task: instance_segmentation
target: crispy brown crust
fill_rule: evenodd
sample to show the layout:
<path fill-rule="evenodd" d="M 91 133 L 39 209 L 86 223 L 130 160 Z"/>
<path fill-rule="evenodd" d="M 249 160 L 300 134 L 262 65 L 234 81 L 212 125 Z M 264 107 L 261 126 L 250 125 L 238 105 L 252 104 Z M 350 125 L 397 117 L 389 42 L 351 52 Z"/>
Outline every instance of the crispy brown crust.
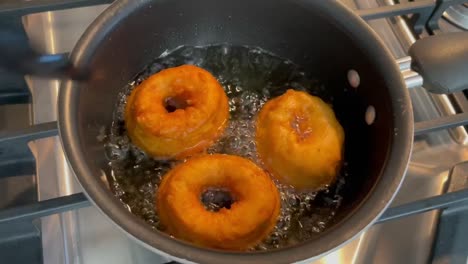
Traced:
<path fill-rule="evenodd" d="M 299 189 L 317 190 L 333 183 L 340 168 L 343 157 L 344 131 L 337 120 L 331 107 L 319 98 L 300 91 L 288 90 L 285 94 L 269 101 L 262 108 L 257 119 L 256 134 L 257 150 L 264 165 L 274 176 L 284 183 L 291 185 Z"/>
<path fill-rule="evenodd" d="M 276 224 L 280 209 L 280 203 L 279 192 L 270 178 L 263 170 L 247 159 L 230 155 L 217 154 L 199 156 L 188 160 L 174 168 L 165 176 L 156 196 L 156 202 L 158 214 L 163 225 L 169 233 L 177 238 L 192 242 L 205 247 L 233 250 L 245 250 L 257 244 L 270 234 Z M 223 208 L 217 212 L 211 212 L 206 210 L 200 199 L 202 192 L 209 187 L 221 187 L 229 190 L 236 198 L 236 202 L 232 204 L 230 209 Z"/>
<path fill-rule="evenodd" d="M 158 159 L 183 158 L 206 149 L 222 134 L 227 123 L 229 112 L 228 99 L 221 85 L 208 71 L 192 65 L 184 65 L 164 70 L 153 75 L 133 90 L 127 101 L 125 112 L 125 118 L 128 134 L 133 143 L 150 155 Z M 169 112 L 166 108 L 165 104 L 168 98 L 176 98 L 185 104 L 184 108 Z"/>

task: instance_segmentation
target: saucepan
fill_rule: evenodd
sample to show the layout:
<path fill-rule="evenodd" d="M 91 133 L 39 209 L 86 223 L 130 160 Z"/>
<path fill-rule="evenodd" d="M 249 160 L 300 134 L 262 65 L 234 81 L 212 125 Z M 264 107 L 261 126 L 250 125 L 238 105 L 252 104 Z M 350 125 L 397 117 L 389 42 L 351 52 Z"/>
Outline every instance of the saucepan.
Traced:
<path fill-rule="evenodd" d="M 409 162 L 413 139 L 413 113 L 408 90 L 399 65 L 369 26 L 359 17 L 337 1 L 289 0 L 241 0 L 235 1 L 201 0 L 196 1 L 180 0 L 118 0 L 100 15 L 85 32 L 71 54 L 69 67 L 58 67 L 66 70 L 69 77 L 62 84 L 58 104 L 60 136 L 67 159 L 89 199 L 114 223 L 124 232 L 151 250 L 180 262 L 219 263 L 292 263 L 317 258 L 343 245 L 371 226 L 389 205 L 402 183 Z M 104 169 L 107 165 L 103 144 L 97 139 L 101 128 L 112 123 L 114 109 L 121 89 L 154 59 L 167 50 L 183 45 L 206 45 L 223 43 L 260 47 L 300 65 L 307 73 L 318 77 L 325 88 L 334 97 L 333 108 L 346 133 L 345 158 L 350 165 L 350 175 L 344 187 L 342 204 L 333 221 L 315 238 L 294 246 L 263 252 L 230 252 L 198 247 L 154 230 L 146 223 L 128 211 L 108 188 Z M 409 52 L 412 57 L 411 68 L 422 76 L 414 75 L 412 85 L 424 84 L 425 88 L 434 93 L 451 93 L 468 87 L 468 32 L 445 35 L 441 38 L 429 38 L 416 42 Z M 53 64 L 53 59 L 39 62 Z"/>

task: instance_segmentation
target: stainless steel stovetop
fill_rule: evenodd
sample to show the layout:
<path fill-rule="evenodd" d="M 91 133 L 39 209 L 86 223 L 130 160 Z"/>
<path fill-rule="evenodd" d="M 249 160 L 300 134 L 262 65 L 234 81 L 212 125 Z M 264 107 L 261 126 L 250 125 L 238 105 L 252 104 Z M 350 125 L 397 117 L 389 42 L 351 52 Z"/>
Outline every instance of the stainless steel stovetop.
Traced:
<path fill-rule="evenodd" d="M 342 248 L 313 263 L 468 263 L 468 210 L 460 206 L 443 211 L 432 211 L 375 225 L 367 232 Z M 170 261 L 147 250 L 128 238 L 93 207 L 88 207 L 41 218 L 40 224 L 43 253 L 43 263 L 89 264 L 94 263 L 165 263 Z M 468 135 L 464 126 L 416 137 L 412 158 L 405 181 L 392 206 L 398 205 L 455 190 L 468 188 L 468 166 L 460 167 L 449 177 L 451 170 L 455 165 L 468 160 Z M 54 53 L 69 52 L 85 29 L 96 16 L 105 9 L 106 5 L 96 6 L 33 14 L 23 17 L 23 25 L 31 42 L 35 43 L 43 52 Z M 36 160 L 37 194 L 40 201 L 80 192 L 80 188 L 68 166 L 57 136 L 30 142 L 30 147 Z M 468 111 L 465 107 L 467 103 L 463 93 L 451 96 L 429 94 L 422 88 L 411 89 L 411 94 L 416 121 L 430 120 L 441 116 L 454 114 L 458 111 Z M 56 103 L 59 86 L 59 82 L 30 77 L 25 78 L 32 94 L 31 112 L 33 124 L 56 121 Z M 368 21 L 397 58 L 405 57 L 407 48 L 416 38 L 406 20 L 400 17 Z M 357 10 L 392 4 L 391 0 L 341 0 L 351 8 Z M 439 34 L 444 32 L 462 30 L 442 19 Z M 11 108 L 0 108 L 0 112 L 5 111 Z M 447 17 L 455 15 L 453 10 Z M 423 32 L 420 36 L 426 36 L 428 32 Z"/>

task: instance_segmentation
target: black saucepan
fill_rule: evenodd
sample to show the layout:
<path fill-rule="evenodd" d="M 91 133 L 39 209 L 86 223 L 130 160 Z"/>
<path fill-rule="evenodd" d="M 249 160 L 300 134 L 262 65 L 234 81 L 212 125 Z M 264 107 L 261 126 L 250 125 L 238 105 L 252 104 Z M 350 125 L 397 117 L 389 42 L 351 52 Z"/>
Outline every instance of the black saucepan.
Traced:
<path fill-rule="evenodd" d="M 395 60 L 366 23 L 337 1 L 291 0 L 239 0 L 235 1 L 211 0 L 118 0 L 96 19 L 83 36 L 72 53 L 73 77 L 86 76 L 83 80 L 67 80 L 61 87 L 58 106 L 60 135 L 68 161 L 90 200 L 123 231 L 152 250 L 181 262 L 224 263 L 290 263 L 315 258 L 339 247 L 368 228 L 383 212 L 396 194 L 404 176 L 411 153 L 413 138 L 413 116 L 410 98 L 399 68 Z M 346 132 L 345 157 L 352 165 L 349 179 L 345 186 L 343 203 L 333 223 L 317 238 L 299 245 L 272 251 L 257 253 L 248 252 L 242 253 L 218 251 L 197 247 L 155 231 L 147 224 L 127 211 L 108 189 L 103 176 L 107 161 L 104 154 L 103 144 L 96 139 L 100 128 L 110 124 L 119 91 L 153 59 L 165 51 L 183 45 L 203 45 L 215 43 L 257 46 L 291 60 L 319 79 L 334 97 L 334 109 Z M 428 38 L 412 47 L 413 67 L 423 75 L 426 87 L 435 92 L 450 92 L 468 87 L 468 79 L 462 74 L 468 72 L 468 32 L 448 36 L 451 46 L 444 45 L 445 40 Z M 349 70 L 355 70 L 360 76 L 359 89 L 352 89 L 348 80 Z M 370 126 L 365 121 L 365 113 L 369 106 L 375 107 L 376 119 Z"/>

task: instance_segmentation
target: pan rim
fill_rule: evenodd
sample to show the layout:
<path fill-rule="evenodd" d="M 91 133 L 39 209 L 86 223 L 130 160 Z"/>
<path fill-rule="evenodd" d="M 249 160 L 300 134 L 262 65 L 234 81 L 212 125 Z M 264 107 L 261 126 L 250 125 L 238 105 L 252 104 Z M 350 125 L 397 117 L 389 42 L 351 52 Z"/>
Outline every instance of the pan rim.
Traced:
<path fill-rule="evenodd" d="M 350 34 L 358 34 L 364 46 L 369 47 L 369 56 L 373 56 L 377 62 L 383 65 L 382 70 L 392 83 L 386 83 L 391 97 L 402 99 L 390 101 L 394 111 L 404 106 L 407 110 L 394 116 L 395 127 L 400 133 L 392 135 L 392 146 L 386 162 L 382 167 L 381 178 L 358 208 L 332 230 L 319 239 L 306 242 L 293 247 L 273 251 L 249 253 L 219 251 L 196 247 L 188 243 L 171 238 L 163 233 L 155 232 L 145 222 L 128 212 L 104 186 L 81 157 L 85 154 L 78 141 L 78 131 L 76 119 L 78 106 L 76 99 L 80 89 L 78 83 L 69 80 L 62 83 L 58 104 L 59 114 L 58 118 L 61 143 L 70 166 L 90 201 L 120 229 L 146 247 L 159 254 L 174 259 L 179 262 L 224 263 L 286 263 L 315 259 L 327 254 L 358 236 L 377 220 L 393 199 L 400 187 L 407 169 L 413 142 L 413 126 L 414 122 L 409 93 L 406 88 L 398 67 L 388 50 L 368 25 L 340 2 L 334 1 L 320 1 L 292 0 L 308 8 L 320 8 L 323 14 L 338 21 L 346 19 L 346 23 L 339 24 Z M 143 0 L 145 1 L 121 0 L 115 2 L 92 23 L 73 50 L 70 60 L 77 66 L 87 62 L 92 52 L 114 23 L 127 16 L 132 11 L 148 2 L 154 3 L 159 1 Z"/>

